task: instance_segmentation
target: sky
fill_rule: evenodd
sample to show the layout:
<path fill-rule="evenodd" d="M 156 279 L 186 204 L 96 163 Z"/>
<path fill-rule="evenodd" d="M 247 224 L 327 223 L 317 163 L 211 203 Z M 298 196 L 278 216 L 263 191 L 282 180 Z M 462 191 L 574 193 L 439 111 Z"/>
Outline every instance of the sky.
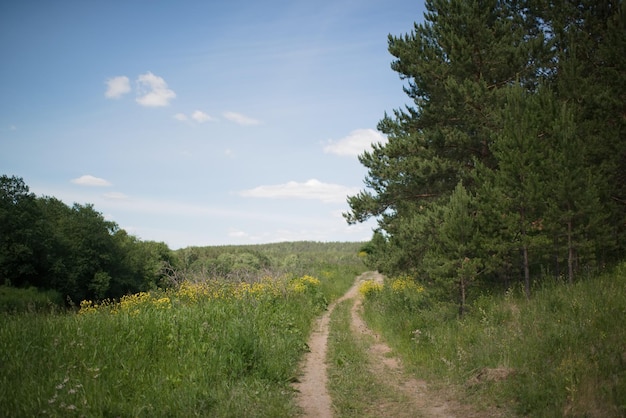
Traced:
<path fill-rule="evenodd" d="M 403 89 L 405 82 L 389 67 L 393 59 L 387 49 L 388 35 L 404 35 L 423 19 L 423 1 L 398 0 L 210 0 L 145 1 L 23 0 L 0 2 L 0 174 L 21 177 L 36 196 L 56 196 L 67 204 L 90 204 L 106 218 L 140 239 L 164 242 L 173 249 L 191 246 L 255 244 L 288 241 L 368 241 L 376 225 L 374 221 L 349 226 L 341 214 L 350 210 L 346 198 L 365 188 L 366 169 L 357 158 L 374 143 L 387 141 L 375 128 L 383 115 L 410 103 Z"/>

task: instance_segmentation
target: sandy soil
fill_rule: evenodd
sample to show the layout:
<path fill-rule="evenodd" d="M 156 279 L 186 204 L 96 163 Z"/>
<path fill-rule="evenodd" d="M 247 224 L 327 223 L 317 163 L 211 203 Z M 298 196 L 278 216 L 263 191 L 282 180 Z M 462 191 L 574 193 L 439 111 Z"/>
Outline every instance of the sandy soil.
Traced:
<path fill-rule="evenodd" d="M 356 278 L 354 285 L 339 299 L 330 305 L 325 313 L 318 320 L 308 343 L 310 350 L 305 357 L 302 364 L 302 375 L 294 387 L 298 392 L 298 404 L 302 409 L 306 418 L 333 418 L 332 400 L 327 390 L 327 373 L 326 356 L 330 317 L 336 305 L 348 299 L 353 300 L 351 311 L 351 327 L 357 339 L 366 336 L 373 342 L 369 347 L 368 353 L 370 357 L 371 371 L 382 384 L 392 388 L 394 392 L 401 393 L 406 400 L 401 403 L 392 400 L 378 404 L 371 416 L 408 417 L 465 417 L 498 416 L 486 411 L 477 412 L 455 400 L 453 392 L 441 390 L 430 390 L 426 382 L 406 374 L 399 359 L 393 356 L 391 348 L 384 342 L 380 336 L 373 332 L 361 318 L 362 303 L 358 291 L 359 285 L 366 280 L 383 281 L 382 275 L 374 272 L 368 272 Z"/>

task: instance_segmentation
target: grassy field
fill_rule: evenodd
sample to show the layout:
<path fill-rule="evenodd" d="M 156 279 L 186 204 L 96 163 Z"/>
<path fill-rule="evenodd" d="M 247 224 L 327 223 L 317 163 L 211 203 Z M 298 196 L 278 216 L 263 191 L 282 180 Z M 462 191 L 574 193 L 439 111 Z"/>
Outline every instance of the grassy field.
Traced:
<path fill-rule="evenodd" d="M 297 413 L 293 393 L 289 383 L 296 374 L 299 360 L 306 349 L 306 342 L 312 321 L 326 307 L 327 301 L 344 292 L 356 277 L 351 267 L 321 270 L 319 279 L 311 276 L 266 278 L 252 283 L 239 283 L 212 281 L 188 283 L 167 291 L 130 295 L 115 303 L 82 302 L 79 312 L 51 313 L 24 312 L 0 314 L 0 415 L 10 417 L 55 416 L 125 417 L 186 416 L 241 417 L 293 416 Z"/>
<path fill-rule="evenodd" d="M 417 375 L 437 383 L 458 385 L 469 402 L 497 405 L 515 415 L 544 417 L 565 416 L 618 417 L 626 415 L 626 297 L 626 263 L 610 272 L 570 285 L 548 282 L 537 288 L 529 301 L 519 292 L 511 291 L 505 296 L 484 296 L 475 301 L 469 314 L 459 320 L 457 306 L 438 303 L 429 297 L 428 290 L 405 279 L 388 279 L 383 287 L 366 290 L 365 313 L 367 321 L 385 337 Z"/>
<path fill-rule="evenodd" d="M 0 287 L 0 417 L 52 416 L 128 417 L 183 416 L 245 417 L 294 416 L 299 414 L 290 383 L 296 376 L 313 320 L 337 297 L 343 295 L 363 269 L 357 262 L 330 263 L 325 255 L 306 265 L 310 275 L 277 274 L 246 281 L 219 280 L 198 277 L 167 290 L 130 295 L 116 302 L 100 303 L 85 301 L 72 312 L 58 309 L 58 295 Z M 547 281 L 535 289 L 531 300 L 526 300 L 521 289 L 503 295 L 486 295 L 472 301 L 470 312 L 461 320 L 456 305 L 437 302 L 426 288 L 407 278 L 388 278 L 383 285 L 369 282 L 362 286 L 366 320 L 396 351 L 410 371 L 433 386 L 453 385 L 465 402 L 500 407 L 506 414 L 524 416 L 566 416 L 617 417 L 626 415 L 626 281 L 626 263 L 607 273 L 569 285 Z M 348 329 L 349 303 L 341 303 L 332 315 L 329 352 L 329 383 L 336 411 L 342 416 L 366 416 L 383 394 L 371 374 L 363 350 L 364 340 L 354 339 Z"/>

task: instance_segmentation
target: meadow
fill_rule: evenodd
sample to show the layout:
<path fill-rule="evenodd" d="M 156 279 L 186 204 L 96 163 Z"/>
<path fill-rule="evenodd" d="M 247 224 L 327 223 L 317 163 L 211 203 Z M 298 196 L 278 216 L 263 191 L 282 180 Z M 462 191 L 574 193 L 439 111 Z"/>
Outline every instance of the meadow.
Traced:
<path fill-rule="evenodd" d="M 132 417 L 179 416 L 247 417 L 294 416 L 298 413 L 290 383 L 297 377 L 299 360 L 307 349 L 306 343 L 312 322 L 325 308 L 330 300 L 345 292 L 361 269 L 353 264 L 329 266 L 318 262 L 318 268 L 310 267 L 316 275 L 291 275 L 265 276 L 245 281 L 213 280 L 184 281 L 169 289 L 128 295 L 116 301 L 83 301 L 75 310 L 51 312 L 34 309 L 1 313 L 0 334 L 0 416 L 14 417 L 51 416 Z"/>
<path fill-rule="evenodd" d="M 299 256 L 276 246 L 244 249 L 221 248 L 186 251 L 187 261 L 171 286 L 125 296 L 115 301 L 83 301 L 72 309 L 59 308 L 58 294 L 27 289 L 0 288 L 0 417 L 119 417 L 209 416 L 214 417 L 239 417 L 298 416 L 299 411 L 291 383 L 298 378 L 298 369 L 313 322 L 333 300 L 342 295 L 365 268 L 356 253 L 358 245 L 324 251 L 312 244 L 301 248 L 289 247 Z M 364 316 L 370 327 L 382 335 L 414 377 L 428 381 L 430 388 L 447 387 L 478 409 L 498 407 L 504 416 L 565 416 L 618 417 L 626 415 L 626 329 L 622 326 L 626 313 L 626 263 L 570 285 L 554 280 L 543 281 L 533 289 L 533 298 L 527 300 L 522 287 L 510 289 L 506 294 L 485 292 L 469 301 L 469 311 L 460 319 L 457 304 L 442 302 L 428 286 L 408 277 L 389 277 L 383 283 L 365 282 L 359 290 L 364 299 Z M 368 372 L 361 341 L 352 339 L 347 323 L 349 304 L 341 303 L 332 316 L 330 362 L 338 367 L 331 370 L 330 388 L 334 395 L 335 411 L 343 416 L 354 416 L 368 410 L 384 394 Z M 206 271 L 229 273 L 227 277 L 203 276 Z M 231 262 L 227 269 L 209 261 L 218 260 Z"/>
<path fill-rule="evenodd" d="M 614 269 L 569 285 L 553 280 L 545 281 L 534 289 L 533 297 L 527 301 L 522 288 L 509 290 L 505 296 L 484 294 L 472 301 L 471 310 L 462 318 L 458 319 L 458 306 L 438 301 L 429 294 L 429 289 L 407 278 L 388 278 L 383 286 L 366 281 L 360 289 L 365 296 L 365 317 L 369 324 L 387 340 L 415 376 L 441 386 L 456 386 L 465 400 L 478 406 L 498 406 L 504 415 L 543 417 L 565 416 L 622 417 L 626 415 L 626 329 L 623 322 L 626 317 L 626 263 Z"/>

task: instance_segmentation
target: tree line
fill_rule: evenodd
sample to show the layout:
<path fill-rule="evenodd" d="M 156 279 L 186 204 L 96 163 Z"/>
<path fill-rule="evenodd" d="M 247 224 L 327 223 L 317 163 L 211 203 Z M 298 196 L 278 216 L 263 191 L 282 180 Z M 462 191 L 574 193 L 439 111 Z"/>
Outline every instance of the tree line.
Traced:
<path fill-rule="evenodd" d="M 626 246 L 626 6 L 622 0 L 582 0 L 555 2 L 541 0 L 477 1 L 453 0 L 427 0 L 424 21 L 402 36 L 389 36 L 389 50 L 394 58 L 391 67 L 406 83 L 404 90 L 413 103 L 384 116 L 377 127 L 389 140 L 358 157 L 367 170 L 366 188 L 348 199 L 350 209 L 344 215 L 349 224 L 376 218 L 379 225 L 366 248 L 369 266 L 388 274 L 408 273 L 435 285 L 442 293 L 458 301 L 462 313 L 470 286 L 507 286 L 520 280 L 529 298 L 534 281 L 547 277 L 561 277 L 571 282 L 583 272 L 624 258 Z"/>
<path fill-rule="evenodd" d="M 45 196 L 39 197 L 33 194 L 21 177 L 2 175 L 0 179 L 0 286 L 56 291 L 70 305 L 76 305 L 85 300 L 119 299 L 123 295 L 173 286 L 184 280 L 195 281 L 213 280 L 252 281 L 268 276 L 318 274 L 326 267 L 336 265 L 363 266 L 357 254 L 363 243 L 335 242 L 328 243 L 305 241 L 253 245 L 190 247 L 172 250 L 163 242 L 143 241 L 129 234 L 115 223 L 107 220 L 91 204 L 69 206 L 56 198 Z"/>
<path fill-rule="evenodd" d="M 328 242 L 298 241 L 248 245 L 232 245 L 195 247 L 187 247 L 174 251 L 178 261 L 178 275 L 191 280 L 200 280 L 217 277 L 224 280 L 247 281 L 261 278 L 265 275 L 280 275 L 285 274 L 295 276 L 314 274 L 326 267 L 339 265 L 362 266 L 362 261 L 358 256 L 359 250 L 363 243 L 355 242 Z"/>
<path fill-rule="evenodd" d="M 0 179 L 0 284 L 21 288 L 35 287 L 39 289 L 51 289 L 59 292 L 68 304 L 77 304 L 83 300 L 116 299 L 126 294 L 153 289 L 162 284 L 162 280 L 167 277 L 166 268 L 175 263 L 174 254 L 165 243 L 140 240 L 106 219 L 89 204 L 69 206 L 54 197 L 38 197 L 33 194 L 21 177 L 2 175 Z"/>

